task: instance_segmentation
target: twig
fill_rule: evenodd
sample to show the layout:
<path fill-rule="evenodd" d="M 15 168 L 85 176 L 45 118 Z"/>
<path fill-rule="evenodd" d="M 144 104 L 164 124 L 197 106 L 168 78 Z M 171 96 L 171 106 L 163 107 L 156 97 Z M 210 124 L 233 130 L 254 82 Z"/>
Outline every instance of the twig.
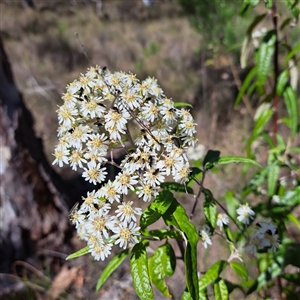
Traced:
<path fill-rule="evenodd" d="M 279 101 L 278 96 L 276 92 L 276 88 L 277 84 L 279 70 L 278 67 L 278 37 L 277 16 L 278 18 L 277 12 L 276 1 L 273 1 L 272 12 L 272 18 L 275 35 L 276 38 L 274 48 L 274 56 L 273 60 L 274 74 L 273 96 L 273 112 L 274 110 L 273 118 L 273 123 L 272 138 L 274 145 L 277 145 L 276 136 L 277 132 L 278 112 L 278 103 Z"/>
<path fill-rule="evenodd" d="M 79 38 L 79 34 L 76 32 L 75 31 L 75 35 L 79 44 L 81 48 L 82 52 L 85 56 L 89 62 L 90 64 L 91 62 L 91 60 L 86 51 L 84 46 L 81 42 Z"/>

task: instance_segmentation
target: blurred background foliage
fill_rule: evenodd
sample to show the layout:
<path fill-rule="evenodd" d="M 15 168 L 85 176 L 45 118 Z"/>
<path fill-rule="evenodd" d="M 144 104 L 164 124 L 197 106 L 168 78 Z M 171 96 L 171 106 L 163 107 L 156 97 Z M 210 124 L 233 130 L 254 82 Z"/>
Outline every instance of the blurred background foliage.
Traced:
<path fill-rule="evenodd" d="M 245 11 L 244 18 L 240 16 L 243 1 L 231 0 L 160 0 L 148 1 L 152 5 L 145 5 L 142 0 L 64 1 L 50 1 L 34 0 L 34 8 L 30 8 L 25 1 L 3 0 L 0 4 L 1 21 L 0 28 L 5 47 L 12 65 L 16 82 L 28 107 L 34 115 L 36 132 L 43 140 L 49 161 L 53 160 L 53 149 L 56 142 L 57 116 L 56 111 L 57 105 L 62 103 L 61 96 L 67 84 L 75 79 L 90 66 L 95 65 L 107 66 L 111 71 L 132 71 L 141 80 L 149 76 L 157 78 L 166 95 L 176 101 L 184 101 L 193 104 L 192 112 L 197 122 L 199 143 L 207 149 L 221 149 L 221 155 L 246 155 L 243 143 L 251 132 L 253 116 L 244 102 L 235 109 L 233 107 L 242 83 L 253 64 L 250 60 L 243 70 L 240 66 L 240 54 L 246 36 L 245 32 L 254 18 L 260 15 L 264 4 L 263 0 L 252 10 Z M 76 262 L 84 273 L 85 289 L 78 280 L 70 294 L 63 291 L 60 295 L 61 299 L 110 299 L 114 285 L 105 287 L 100 291 L 100 295 L 93 292 L 99 273 L 99 269 L 103 269 L 104 263 L 91 263 L 90 258 L 79 258 Z M 216 173 L 207 174 L 206 187 L 212 189 L 216 198 L 223 196 L 230 199 L 230 193 L 223 193 L 246 185 L 250 172 L 245 177 L 237 178 L 236 174 L 241 174 L 242 166 L 230 165 Z M 118 299 L 135 299 L 135 292 L 127 286 L 131 285 L 128 267 L 124 265 L 120 272 L 114 275 L 112 282 L 121 286 L 118 290 Z M 218 249 L 199 254 L 203 268 L 209 266 L 216 256 Z M 36 283 L 48 291 L 55 273 L 45 266 L 46 281 Z M 299 43 L 300 30 L 298 25 L 288 37 L 293 46 Z M 281 20 L 294 17 L 278 2 Z M 74 172 L 66 168 L 56 170 L 63 176 L 67 178 L 74 176 Z M 257 107 L 261 102 L 260 96 L 251 97 L 251 108 Z M 260 162 L 266 161 L 267 157 L 264 151 L 259 151 L 257 158 Z M 39 294 L 39 289 L 32 287 L 28 300 Z M 264 21 L 255 29 L 259 30 L 269 23 Z M 241 299 L 238 290 L 232 299 Z M 252 47 L 248 44 L 247 50 L 255 51 Z M 34 272 L 34 277 L 39 278 L 38 272 Z M 87 270 L 87 260 L 91 267 Z M 188 204 L 188 199 L 181 200 Z"/>

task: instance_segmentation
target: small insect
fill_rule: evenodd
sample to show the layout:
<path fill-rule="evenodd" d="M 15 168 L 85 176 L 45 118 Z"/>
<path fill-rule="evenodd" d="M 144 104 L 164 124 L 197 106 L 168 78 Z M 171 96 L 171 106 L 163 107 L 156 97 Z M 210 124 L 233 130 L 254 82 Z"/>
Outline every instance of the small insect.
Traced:
<path fill-rule="evenodd" d="M 85 90 L 81 87 L 79 91 L 79 96 L 82 97 L 84 91 Z"/>
<path fill-rule="evenodd" d="M 102 69 L 102 71 L 106 71 L 107 69 L 107 67 L 105 65 Z"/>
<path fill-rule="evenodd" d="M 112 109 L 113 110 L 118 113 L 120 113 L 119 109 L 115 106 L 113 106 Z"/>
<path fill-rule="evenodd" d="M 160 169 L 159 168 L 155 169 L 152 173 L 153 175 L 157 175 L 159 173 Z"/>
<path fill-rule="evenodd" d="M 74 129 L 72 128 L 69 130 L 67 131 L 72 134 L 74 131 Z"/>
<path fill-rule="evenodd" d="M 147 136 L 147 131 L 145 129 L 141 129 L 141 135 L 143 139 L 147 142 L 149 141 L 149 140 Z"/>
<path fill-rule="evenodd" d="M 96 118 L 95 120 L 94 118 L 94 124 L 98 126 L 103 126 L 102 120 L 100 118 Z"/>
<path fill-rule="evenodd" d="M 148 162 L 151 169 L 154 161 L 154 160 L 153 156 L 149 156 L 149 161 Z"/>
<path fill-rule="evenodd" d="M 97 105 L 102 107 L 105 108 L 107 107 L 105 105 L 101 103 L 97 103 Z"/>
<path fill-rule="evenodd" d="M 177 137 L 174 136 L 170 139 L 172 139 L 172 141 L 177 148 L 180 148 L 182 145 L 183 144 L 181 139 Z"/>
<path fill-rule="evenodd" d="M 69 213 L 69 218 L 72 224 L 74 224 L 77 220 L 77 214 L 79 207 L 79 202 L 76 202 L 71 209 Z"/>
<path fill-rule="evenodd" d="M 267 234 L 271 236 L 272 235 L 272 231 L 270 229 L 266 231 Z"/>
<path fill-rule="evenodd" d="M 84 95 L 84 97 L 85 101 L 89 101 L 88 97 L 86 96 L 88 95 Z"/>

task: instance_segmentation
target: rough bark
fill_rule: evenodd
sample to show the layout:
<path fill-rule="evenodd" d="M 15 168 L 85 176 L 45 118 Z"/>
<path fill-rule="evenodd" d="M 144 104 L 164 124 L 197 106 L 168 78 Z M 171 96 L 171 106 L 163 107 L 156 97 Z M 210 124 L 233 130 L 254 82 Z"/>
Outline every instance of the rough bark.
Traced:
<path fill-rule="evenodd" d="M 1 186 L 0 195 L 0 216 L 1 220 L 0 243 L 0 272 L 10 272 L 12 263 L 16 260 L 30 260 L 34 262 L 37 255 L 37 250 L 45 249 L 54 250 L 61 250 L 66 241 L 67 233 L 71 230 L 68 221 L 68 209 L 67 202 L 71 201 L 63 181 L 54 171 L 49 164 L 44 154 L 41 140 L 34 133 L 32 116 L 24 104 L 22 97 L 15 85 L 9 62 L 0 37 L 0 97 L 1 101 L 0 114 L 1 121 L 0 142 L 0 182 Z"/>

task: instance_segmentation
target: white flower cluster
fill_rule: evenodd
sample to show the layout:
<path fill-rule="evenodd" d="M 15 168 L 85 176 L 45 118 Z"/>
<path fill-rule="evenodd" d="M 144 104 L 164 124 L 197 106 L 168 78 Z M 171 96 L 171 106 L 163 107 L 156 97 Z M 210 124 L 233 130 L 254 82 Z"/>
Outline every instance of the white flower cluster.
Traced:
<path fill-rule="evenodd" d="M 262 249 L 267 248 L 272 251 L 274 251 L 278 248 L 279 244 L 279 237 L 277 233 L 277 229 L 275 225 L 272 221 L 271 219 L 264 219 L 257 223 L 256 225 L 256 229 L 250 237 L 249 243 L 248 244 L 246 248 L 246 250 L 255 255 L 258 249 Z"/>
<path fill-rule="evenodd" d="M 247 252 L 248 251 L 253 254 L 256 254 L 257 250 L 267 248 L 272 251 L 274 251 L 278 248 L 279 244 L 279 237 L 277 233 L 277 229 L 275 225 L 271 219 L 263 219 L 258 223 L 256 225 L 256 230 L 251 234 L 248 242 L 245 248 Z M 211 239 L 212 235 L 210 226 L 203 219 L 197 229 L 202 243 L 205 249 L 206 248 L 213 243 Z M 236 211 L 238 215 L 237 219 L 246 225 L 249 225 L 250 219 L 254 219 L 255 213 L 251 208 L 248 203 L 239 206 Z M 222 230 L 224 226 L 228 226 L 229 222 L 229 218 L 227 214 L 223 213 L 218 213 L 217 218 L 216 225 Z"/>
<path fill-rule="evenodd" d="M 150 201 L 156 197 L 159 191 L 160 184 L 165 181 L 166 176 L 172 176 L 175 181 L 183 184 L 188 181 L 190 168 L 186 153 L 188 146 L 195 146 L 195 123 L 189 111 L 176 108 L 173 101 L 166 97 L 154 78 L 149 78 L 141 82 L 131 73 L 118 72 L 112 73 L 107 69 L 97 66 L 91 68 L 77 80 L 67 86 L 67 91 L 63 96 L 64 104 L 57 109 L 59 123 L 58 134 L 59 142 L 54 151 L 55 159 L 53 163 L 61 167 L 65 164 L 69 164 L 73 170 L 83 169 L 82 176 L 88 181 L 94 184 L 102 183 L 103 187 L 88 194 L 80 208 L 72 212 L 71 218 L 77 229 L 79 236 L 87 241 L 91 253 L 96 260 L 104 260 L 110 253 L 112 246 L 116 244 L 123 248 L 127 248 L 129 244 L 136 243 L 139 232 L 136 216 L 141 215 L 142 209 L 133 207 L 133 202 L 123 202 L 124 197 L 131 189 L 144 201 Z M 110 163 L 117 166 L 113 159 L 113 149 L 123 148 L 126 155 L 119 166 L 120 171 L 114 181 L 106 181 L 107 172 L 105 164 Z M 119 203 L 118 209 L 114 211 L 114 202 Z"/>

